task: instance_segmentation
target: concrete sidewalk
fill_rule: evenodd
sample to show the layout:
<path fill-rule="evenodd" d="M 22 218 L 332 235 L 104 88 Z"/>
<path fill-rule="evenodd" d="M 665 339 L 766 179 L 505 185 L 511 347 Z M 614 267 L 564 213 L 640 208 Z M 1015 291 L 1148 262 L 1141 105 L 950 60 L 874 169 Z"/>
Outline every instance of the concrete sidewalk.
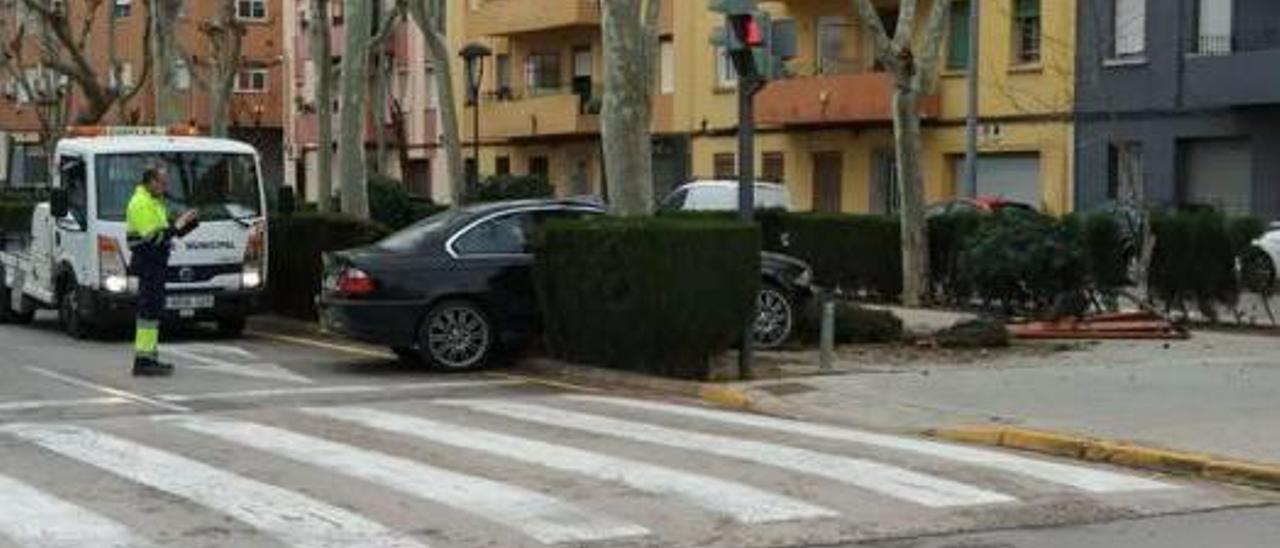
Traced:
<path fill-rule="evenodd" d="M 1119 341 L 1048 347 L 1041 345 L 977 356 L 922 353 L 898 361 L 875 352 L 845 350 L 837 366 L 845 374 L 765 380 L 735 384 L 747 394 L 800 413 L 892 430 L 919 430 L 1000 424 L 1134 442 L 1142 445 L 1213 454 L 1266 463 L 1280 462 L 1280 337 L 1200 332 L 1186 342 Z M 795 370 L 813 369 L 801 354 Z"/>

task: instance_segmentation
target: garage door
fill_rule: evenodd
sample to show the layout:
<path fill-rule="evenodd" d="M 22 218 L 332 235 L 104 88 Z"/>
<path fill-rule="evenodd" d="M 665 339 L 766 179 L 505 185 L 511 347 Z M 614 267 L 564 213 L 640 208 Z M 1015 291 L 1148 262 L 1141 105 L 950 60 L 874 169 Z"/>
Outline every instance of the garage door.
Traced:
<path fill-rule="evenodd" d="M 1232 214 L 1246 214 L 1251 211 L 1252 199 L 1252 153 L 1250 140 L 1245 139 L 1184 141 L 1182 148 L 1186 169 L 1182 199 L 1185 203 L 1211 206 L 1220 211 Z"/>
<path fill-rule="evenodd" d="M 1040 172 L 1040 159 L 1038 154 L 1002 154 L 1000 155 L 980 155 L 978 159 L 978 196 L 987 197 L 1000 197 L 1010 200 L 1025 203 L 1040 209 L 1044 200 Z M 953 162 L 957 194 L 962 195 L 967 176 L 966 163 L 964 156 L 953 156 Z"/>

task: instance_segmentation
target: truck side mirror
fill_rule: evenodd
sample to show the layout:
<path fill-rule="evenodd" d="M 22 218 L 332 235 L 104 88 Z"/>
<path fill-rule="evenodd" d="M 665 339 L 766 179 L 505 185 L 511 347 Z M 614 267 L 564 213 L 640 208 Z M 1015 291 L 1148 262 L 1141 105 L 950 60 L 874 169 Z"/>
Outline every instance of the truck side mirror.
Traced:
<path fill-rule="evenodd" d="M 52 189 L 50 201 L 50 207 L 51 213 L 54 218 L 63 218 L 69 213 L 69 196 L 67 190 L 62 188 Z"/>

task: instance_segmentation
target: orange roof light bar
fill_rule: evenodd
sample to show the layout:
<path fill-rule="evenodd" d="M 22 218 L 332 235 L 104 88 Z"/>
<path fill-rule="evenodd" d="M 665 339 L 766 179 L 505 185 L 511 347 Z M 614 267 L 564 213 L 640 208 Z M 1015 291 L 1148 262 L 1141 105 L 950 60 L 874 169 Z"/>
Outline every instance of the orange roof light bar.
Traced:
<path fill-rule="evenodd" d="M 73 126 L 68 128 L 67 133 L 69 137 L 85 138 L 92 137 L 146 136 L 199 136 L 199 130 L 194 126 L 179 125 L 170 127 L 156 126 Z"/>

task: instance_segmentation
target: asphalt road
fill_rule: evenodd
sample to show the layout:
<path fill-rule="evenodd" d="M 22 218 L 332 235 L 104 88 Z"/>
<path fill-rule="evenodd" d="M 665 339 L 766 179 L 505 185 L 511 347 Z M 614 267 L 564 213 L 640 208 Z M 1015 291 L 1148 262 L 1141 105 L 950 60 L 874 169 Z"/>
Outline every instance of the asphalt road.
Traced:
<path fill-rule="evenodd" d="M 502 374 L 440 375 L 374 356 L 256 338 L 226 340 L 191 332 L 161 347 L 179 371 L 173 378 L 137 379 L 129 376 L 129 343 L 71 341 L 46 321 L 30 327 L 0 326 L 0 547 L 244 546 L 393 547 L 673 546 L 734 548 L 866 545 L 898 547 L 1274 546 L 1279 521 L 1272 494 L 1040 457 L 933 443 L 927 440 L 712 410 L 687 402 L 566 390 Z"/>

